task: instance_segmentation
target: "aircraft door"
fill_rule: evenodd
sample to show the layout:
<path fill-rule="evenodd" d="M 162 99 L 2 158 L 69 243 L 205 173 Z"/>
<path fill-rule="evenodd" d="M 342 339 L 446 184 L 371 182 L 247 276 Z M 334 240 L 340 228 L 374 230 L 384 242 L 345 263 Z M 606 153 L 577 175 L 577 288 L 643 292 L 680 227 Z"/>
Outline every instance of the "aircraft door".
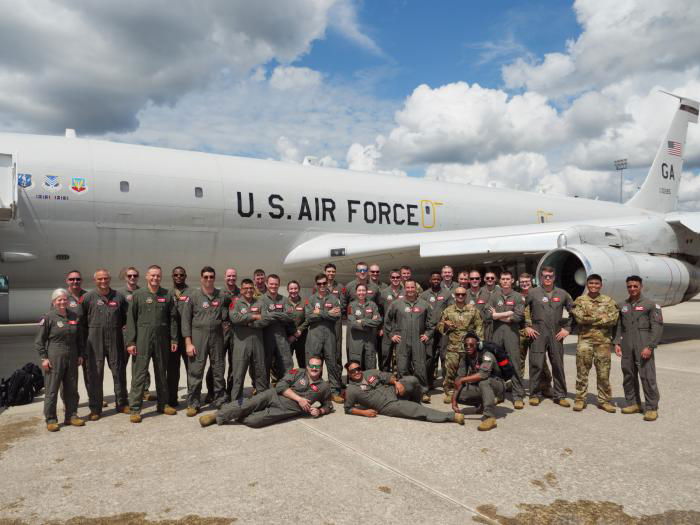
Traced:
<path fill-rule="evenodd" d="M 0 324 L 7 324 L 9 321 L 9 281 L 6 275 L 0 275 Z"/>
<path fill-rule="evenodd" d="M 16 166 L 13 160 L 13 156 L 8 154 L 0 154 L 0 221 L 8 221 L 14 218 L 15 214 L 17 195 Z"/>

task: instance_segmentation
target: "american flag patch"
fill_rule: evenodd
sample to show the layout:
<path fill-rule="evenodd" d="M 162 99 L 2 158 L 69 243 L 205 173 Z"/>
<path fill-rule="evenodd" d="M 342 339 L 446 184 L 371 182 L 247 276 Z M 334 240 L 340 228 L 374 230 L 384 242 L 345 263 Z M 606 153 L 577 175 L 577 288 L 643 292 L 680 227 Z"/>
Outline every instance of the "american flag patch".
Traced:
<path fill-rule="evenodd" d="M 680 142 L 672 141 L 668 141 L 668 152 L 670 155 L 681 156 L 681 144 Z"/>

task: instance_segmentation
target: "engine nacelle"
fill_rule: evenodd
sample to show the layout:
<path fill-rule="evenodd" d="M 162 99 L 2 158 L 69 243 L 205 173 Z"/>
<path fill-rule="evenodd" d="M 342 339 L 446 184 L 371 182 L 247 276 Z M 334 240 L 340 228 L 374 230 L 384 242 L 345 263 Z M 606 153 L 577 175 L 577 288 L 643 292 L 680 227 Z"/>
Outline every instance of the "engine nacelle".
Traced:
<path fill-rule="evenodd" d="M 683 261 L 669 257 L 629 252 L 616 248 L 582 244 L 552 250 L 543 256 L 538 265 L 538 276 L 543 265 L 555 268 L 558 285 L 567 291 L 575 298 L 583 293 L 587 276 L 594 273 L 601 275 L 604 281 L 603 293 L 611 296 L 617 301 L 621 301 L 628 297 L 625 280 L 629 275 L 640 275 L 643 279 L 643 294 L 663 306 L 673 305 L 689 299 L 700 291 L 700 269 Z"/>

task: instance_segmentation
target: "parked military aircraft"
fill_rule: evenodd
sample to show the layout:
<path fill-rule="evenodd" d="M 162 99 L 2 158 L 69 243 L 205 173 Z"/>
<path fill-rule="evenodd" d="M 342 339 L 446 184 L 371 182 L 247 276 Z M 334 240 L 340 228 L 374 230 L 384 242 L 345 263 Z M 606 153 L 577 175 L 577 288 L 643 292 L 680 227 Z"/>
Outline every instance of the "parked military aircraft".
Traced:
<path fill-rule="evenodd" d="M 502 267 L 555 266 L 562 287 L 579 296 L 589 273 L 599 273 L 605 278 L 605 291 L 619 300 L 625 296 L 624 278 L 633 273 L 645 278 L 645 292 L 661 305 L 673 305 L 700 292 L 700 213 L 676 212 L 688 122 L 697 123 L 699 102 L 678 96 L 680 103 L 641 189 L 625 204 L 390 176 L 269 161 L 77 138 L 71 131 L 63 137 L 0 133 L 0 292 L 0 322 L 34 321 L 48 306 L 48 290 L 62 285 L 65 273 L 74 268 L 83 271 L 88 281 L 92 270 L 104 266 L 116 273 L 121 267 L 160 264 L 166 271 L 179 264 L 195 275 L 205 263 L 221 271 L 234 264 L 242 277 L 258 268 L 306 281 L 328 261 L 336 262 L 340 274 L 350 274 L 359 259 L 383 264 L 384 268 L 410 263 L 418 276 L 448 263 L 460 268 L 474 265 Z"/>

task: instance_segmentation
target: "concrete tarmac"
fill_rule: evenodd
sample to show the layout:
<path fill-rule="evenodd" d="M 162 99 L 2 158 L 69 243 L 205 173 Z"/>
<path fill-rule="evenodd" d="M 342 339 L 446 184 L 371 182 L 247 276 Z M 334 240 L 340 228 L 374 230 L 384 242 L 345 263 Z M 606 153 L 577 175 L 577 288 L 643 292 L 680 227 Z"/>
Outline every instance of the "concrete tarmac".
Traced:
<path fill-rule="evenodd" d="M 146 403 L 144 422 L 136 426 L 114 411 L 112 394 L 103 419 L 80 428 L 64 427 L 57 433 L 47 433 L 42 418 L 42 396 L 29 405 L 10 408 L 0 415 L 0 525 L 26 523 L 139 523 L 359 523 L 476 523 L 529 524 L 556 523 L 700 523 L 700 417 L 697 402 L 700 385 L 700 299 L 663 310 L 666 324 L 662 344 L 656 351 L 657 374 L 661 397 L 658 422 L 644 422 L 641 415 L 608 414 L 595 407 L 595 374 L 590 372 L 588 408 L 579 414 L 545 400 L 540 406 L 514 411 L 509 400 L 497 408 L 498 428 L 485 434 L 475 430 L 480 417 L 465 407 L 466 425 L 423 423 L 380 416 L 373 419 L 345 415 L 342 410 L 316 420 L 300 419 L 256 430 L 238 424 L 202 429 L 195 418 L 187 418 L 182 409 L 175 417 L 156 414 L 155 403 Z M 37 361 L 31 336 L 26 330 L 0 329 L 0 377 L 29 361 Z M 567 339 L 565 360 L 569 398 L 575 393 L 575 336 Z M 611 379 L 615 404 L 624 405 L 619 358 L 614 356 Z M 437 390 L 432 397 L 432 407 L 449 411 Z M 81 415 L 87 416 L 87 398 L 81 378 Z M 106 380 L 105 393 L 113 394 L 110 379 Z M 185 394 L 184 367 L 180 393 Z"/>

